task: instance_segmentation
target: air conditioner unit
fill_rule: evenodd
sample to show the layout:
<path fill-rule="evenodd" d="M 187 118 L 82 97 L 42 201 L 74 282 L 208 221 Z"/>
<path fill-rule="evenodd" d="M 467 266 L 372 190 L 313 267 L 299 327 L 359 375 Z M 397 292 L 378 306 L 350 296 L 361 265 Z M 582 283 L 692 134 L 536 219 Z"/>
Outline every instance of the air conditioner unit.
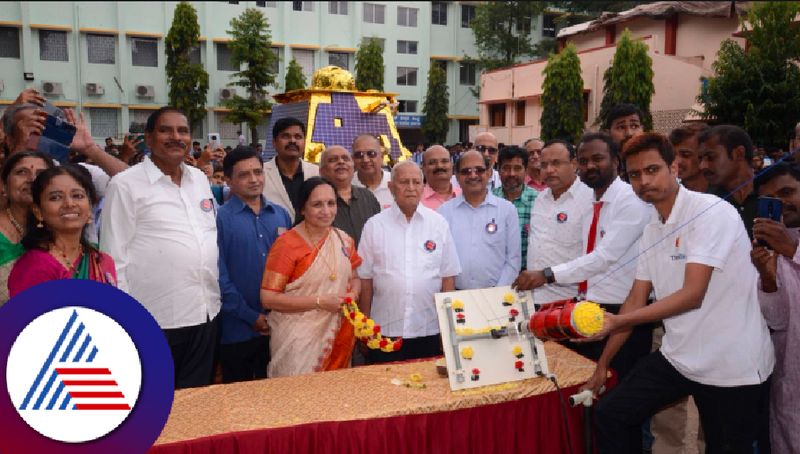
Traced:
<path fill-rule="evenodd" d="M 136 96 L 140 98 L 153 98 L 155 94 L 154 86 L 150 85 L 135 85 Z"/>
<path fill-rule="evenodd" d="M 86 91 L 88 95 L 94 95 L 96 96 L 103 95 L 105 91 L 103 85 L 102 85 L 98 83 L 86 83 Z"/>
<path fill-rule="evenodd" d="M 44 95 L 52 96 L 63 95 L 63 87 L 62 83 L 49 81 L 42 81 L 42 91 Z"/>
<path fill-rule="evenodd" d="M 232 88 L 224 88 L 219 90 L 219 99 L 222 100 L 229 100 L 233 99 L 236 94 L 236 90 Z"/>

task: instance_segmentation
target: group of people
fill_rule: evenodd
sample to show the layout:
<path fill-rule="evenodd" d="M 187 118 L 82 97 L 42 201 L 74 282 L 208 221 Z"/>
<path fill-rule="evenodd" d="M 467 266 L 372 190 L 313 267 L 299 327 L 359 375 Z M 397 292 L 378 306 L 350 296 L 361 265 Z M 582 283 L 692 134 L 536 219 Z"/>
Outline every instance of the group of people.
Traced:
<path fill-rule="evenodd" d="M 800 170 L 784 155 L 755 177 L 754 147 L 746 132 L 735 126 L 683 126 L 667 136 L 643 131 L 641 110 L 627 103 L 613 107 L 601 132 L 588 132 L 577 142 L 531 139 L 520 145 L 500 146 L 494 134 L 483 132 L 456 158 L 442 145 L 433 145 L 414 158 L 384 169 L 385 151 L 376 137 L 363 133 L 350 144 L 328 144 L 317 165 L 304 161 L 305 123 L 295 118 L 277 119 L 271 133 L 276 157 L 265 163 L 259 150 L 243 145 L 222 153 L 193 144 L 187 116 L 172 106 L 153 111 L 145 127 L 146 152 L 137 163 L 127 162 L 95 145 L 81 116 L 65 112 L 78 131 L 71 146 L 81 164 L 57 163 L 31 145 L 45 125 L 39 95 L 29 92 L 5 111 L 2 122 L 6 155 L 0 175 L 5 191 L 0 221 L 0 288 L 11 296 L 44 281 L 67 278 L 90 279 L 118 286 L 144 305 L 160 325 L 173 353 L 176 388 L 210 385 L 218 358 L 224 383 L 442 355 L 434 297 L 437 292 L 511 285 L 518 290 L 532 290 L 536 304 L 577 297 L 599 303 L 606 312 L 603 331 L 588 341 L 567 345 L 598 364 L 586 388 L 599 393 L 612 368 L 621 382 L 601 398 L 595 415 L 601 453 L 641 452 L 643 423 L 650 418 L 657 452 L 680 448 L 686 428 L 686 397 L 691 395 L 699 410 L 704 442 L 711 452 L 751 452 L 756 438 L 761 453 L 769 449 L 769 431 L 774 452 L 789 452 L 800 443 L 800 421 L 791 387 L 800 381 L 800 372 L 792 359 L 800 349 L 800 316 L 793 307 L 800 293 L 800 253 L 798 249 Z M 402 349 L 390 352 L 366 348 L 342 314 L 342 304 L 351 299 L 390 337 L 403 337 Z M 783 202 L 783 222 L 757 217 L 758 196 L 776 197 Z M 211 190 L 218 182 L 227 189 L 222 197 Z M 202 167 L 213 161 L 211 175 Z"/>

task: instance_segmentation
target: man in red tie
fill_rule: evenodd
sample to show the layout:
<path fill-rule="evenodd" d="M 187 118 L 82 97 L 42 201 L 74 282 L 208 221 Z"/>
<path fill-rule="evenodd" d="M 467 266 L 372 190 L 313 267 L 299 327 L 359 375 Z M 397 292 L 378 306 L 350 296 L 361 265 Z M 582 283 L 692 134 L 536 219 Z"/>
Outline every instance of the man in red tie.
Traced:
<path fill-rule="evenodd" d="M 608 312 L 617 314 L 634 281 L 639 239 L 651 216 L 652 208 L 636 196 L 630 185 L 622 181 L 618 175 L 619 161 L 618 146 L 607 134 L 591 133 L 583 136 L 578 144 L 577 157 L 578 173 L 581 181 L 593 190 L 594 196 L 592 215 L 583 217 L 582 236 L 585 254 L 573 259 L 551 267 L 520 274 L 514 285 L 520 289 L 530 289 L 553 283 L 578 284 L 578 296 L 598 303 Z M 651 342 L 651 326 L 638 326 L 614 359 L 612 366 L 622 377 L 630 370 L 637 360 L 650 352 Z M 576 344 L 567 342 L 568 347 L 595 361 L 600 357 L 603 347 L 601 342 Z"/>

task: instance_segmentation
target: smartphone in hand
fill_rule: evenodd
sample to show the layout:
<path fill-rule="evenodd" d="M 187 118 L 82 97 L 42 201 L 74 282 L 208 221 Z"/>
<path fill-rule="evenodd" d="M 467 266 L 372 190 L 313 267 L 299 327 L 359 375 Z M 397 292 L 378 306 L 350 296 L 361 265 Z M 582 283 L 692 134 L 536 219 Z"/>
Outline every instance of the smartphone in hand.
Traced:
<path fill-rule="evenodd" d="M 759 197 L 757 204 L 757 212 L 756 217 L 770 219 L 777 222 L 781 222 L 782 218 L 782 204 L 781 199 L 769 197 Z M 765 247 L 770 247 L 767 243 L 761 240 L 757 240 L 759 245 Z"/>

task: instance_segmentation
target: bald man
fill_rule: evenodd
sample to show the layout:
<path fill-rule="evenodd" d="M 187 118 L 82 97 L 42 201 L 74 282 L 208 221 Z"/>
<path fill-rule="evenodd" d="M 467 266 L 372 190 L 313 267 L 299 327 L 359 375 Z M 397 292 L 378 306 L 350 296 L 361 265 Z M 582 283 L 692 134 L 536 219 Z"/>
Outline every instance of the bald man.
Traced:
<path fill-rule="evenodd" d="M 495 168 L 499 151 L 497 138 L 492 132 L 480 132 L 475 139 L 473 150 L 474 149 L 478 151 L 489 161 L 492 173 L 487 182 L 488 188 L 493 190 L 502 186 L 502 183 L 498 172 Z"/>
<path fill-rule="evenodd" d="M 395 203 L 388 185 L 390 174 L 382 169 L 384 156 L 383 149 L 378 139 L 370 134 L 361 134 L 353 141 L 352 148 L 353 153 L 352 155 L 357 173 L 352 182 L 354 186 L 366 187 L 373 193 L 380 204 L 381 209 L 385 209 Z"/>
<path fill-rule="evenodd" d="M 336 190 L 337 200 L 337 213 L 333 223 L 334 226 L 344 231 L 354 239 L 357 245 L 359 243 L 364 224 L 371 217 L 381 211 L 381 206 L 371 191 L 365 188 L 353 186 L 354 164 L 351 155 L 344 147 L 336 145 L 327 148 L 321 155 L 320 164 L 320 176 L 330 181 Z"/>
<path fill-rule="evenodd" d="M 461 194 L 461 188 L 451 181 L 453 174 L 453 166 L 448 150 L 444 147 L 440 145 L 434 145 L 427 149 L 423 155 L 422 162 L 422 168 L 425 178 L 426 183 L 423 189 L 421 203 L 428 208 L 435 210 L 444 203 L 453 198 Z"/>

